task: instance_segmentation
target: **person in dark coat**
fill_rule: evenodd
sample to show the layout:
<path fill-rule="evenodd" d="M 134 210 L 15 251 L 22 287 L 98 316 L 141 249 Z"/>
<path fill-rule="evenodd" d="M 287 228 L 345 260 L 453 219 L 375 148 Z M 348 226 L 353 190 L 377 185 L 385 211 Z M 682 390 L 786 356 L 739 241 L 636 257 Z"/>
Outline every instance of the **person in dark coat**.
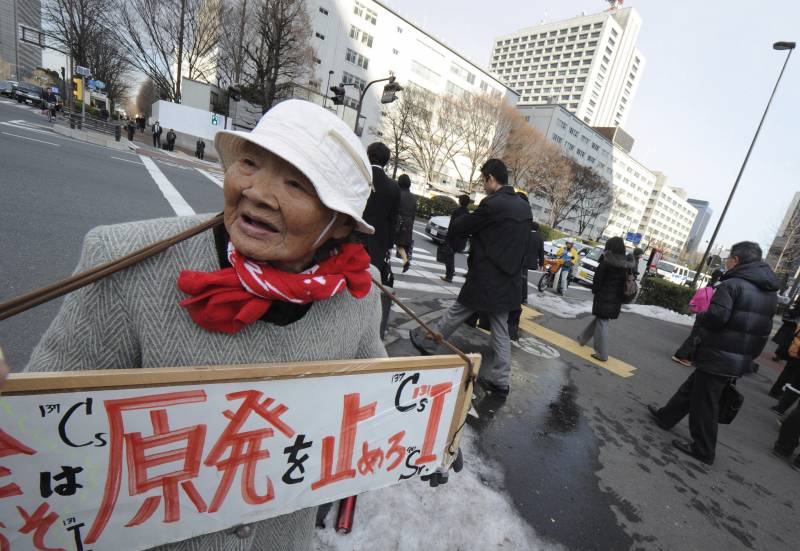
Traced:
<path fill-rule="evenodd" d="M 782 324 L 771 340 L 778 345 L 771 360 L 775 361 L 788 360 L 788 349 L 790 345 L 798 326 L 798 318 L 800 318 L 800 304 L 796 303 L 782 316 Z"/>
<path fill-rule="evenodd" d="M 444 248 L 445 264 L 445 275 L 440 277 L 443 281 L 451 283 L 455 274 L 455 267 L 454 262 L 455 256 L 455 252 L 463 252 L 468 240 L 464 237 L 448 231 L 445 242 L 440 246 Z M 464 194 L 458 197 L 459 206 L 451 213 L 448 228 L 452 227 L 455 220 L 464 215 L 469 214 L 468 206 L 471 200 L 469 196 Z"/>
<path fill-rule="evenodd" d="M 604 362 L 608 360 L 608 321 L 619 317 L 624 299 L 624 288 L 628 273 L 634 270 L 634 262 L 626 256 L 625 244 L 621 237 L 613 237 L 608 239 L 594 275 L 592 286 L 593 300 L 592 313 L 595 317 L 576 340 L 583 346 L 592 338 L 595 352 L 590 355 L 596 359 Z"/>
<path fill-rule="evenodd" d="M 127 124 L 126 123 L 127 138 L 129 141 L 133 141 L 136 128 L 133 122 L 134 121 L 129 120 Z"/>
<path fill-rule="evenodd" d="M 380 142 L 374 142 L 367 147 L 367 154 L 372 167 L 372 182 L 373 188 L 367 201 L 363 216 L 364 220 L 375 229 L 374 235 L 366 236 L 364 243 L 371 260 L 371 264 L 378 268 L 384 285 L 390 285 L 392 280 L 389 262 L 390 251 L 394 244 L 400 201 L 400 190 L 396 182 L 387 176 L 384 169 L 390 158 L 390 150 L 386 145 Z M 380 335 L 382 339 L 387 329 L 389 313 L 391 304 L 390 299 L 381 294 L 382 313 Z"/>
<path fill-rule="evenodd" d="M 161 148 L 161 135 L 163 130 L 158 121 L 156 121 L 151 127 L 153 143 L 153 147 Z"/>
<path fill-rule="evenodd" d="M 173 129 L 170 129 L 167 134 L 167 142 L 168 150 L 170 151 L 174 151 L 174 146 L 177 138 L 176 134 Z"/>
<path fill-rule="evenodd" d="M 475 211 L 453 220 L 448 230 L 448 239 L 470 236 L 471 245 L 465 282 L 456 301 L 441 318 L 432 324 L 433 330 L 448 338 L 466 320 L 476 312 L 486 312 L 490 319 L 492 346 L 494 353 L 493 366 L 485 365 L 479 380 L 485 388 L 504 396 L 509 392 L 511 346 L 509 338 L 507 321 L 509 312 L 519 307 L 521 291 L 521 270 L 524 263 L 531 223 L 531 209 L 520 200 L 509 183 L 506 165 L 500 159 L 490 159 L 480 169 L 486 196 Z M 412 343 L 424 354 L 433 353 L 433 342 L 418 328 L 411 332 Z"/>
<path fill-rule="evenodd" d="M 537 222 L 533 222 L 528 242 L 526 257 L 526 265 L 523 270 L 522 274 L 523 280 L 523 292 L 522 303 L 527 305 L 528 273 L 529 270 L 540 270 L 543 268 L 545 259 L 544 242 L 539 231 L 539 226 Z"/>
<path fill-rule="evenodd" d="M 676 392 L 666 405 L 659 409 L 648 406 L 651 415 L 661 429 L 669 430 L 688 414 L 692 442 L 674 440 L 673 445 L 681 451 L 706 464 L 713 464 L 715 457 L 720 398 L 727 383 L 752 371 L 753 359 L 760 355 L 768 341 L 777 305 L 778 280 L 771 268 L 762 260 L 762 251 L 758 244 L 751 242 L 741 242 L 734 245 L 726 262 L 726 271 L 715 291 L 710 307 L 698 316 L 696 322 L 700 329 L 700 339 L 694 354 L 694 371 Z"/>
<path fill-rule="evenodd" d="M 202 137 L 197 139 L 196 146 L 196 150 L 195 154 L 198 159 L 203 160 L 204 158 L 204 152 L 206 144 L 202 138 Z"/>
<path fill-rule="evenodd" d="M 413 246 L 413 228 L 417 206 L 417 200 L 410 191 L 411 181 L 408 175 L 403 174 L 398 177 L 398 186 L 400 190 L 400 196 L 397 227 L 395 239 L 395 244 L 397 249 L 397 253 L 404 263 L 402 269 L 403 273 L 407 272 L 411 264 L 411 257 Z"/>
<path fill-rule="evenodd" d="M 800 440 L 800 406 L 798 406 L 782 421 L 778 438 L 773 447 L 773 454 L 781 458 L 789 459 L 797 447 Z M 792 463 L 792 467 L 796 470 L 800 470 L 800 455 L 797 455 Z"/>

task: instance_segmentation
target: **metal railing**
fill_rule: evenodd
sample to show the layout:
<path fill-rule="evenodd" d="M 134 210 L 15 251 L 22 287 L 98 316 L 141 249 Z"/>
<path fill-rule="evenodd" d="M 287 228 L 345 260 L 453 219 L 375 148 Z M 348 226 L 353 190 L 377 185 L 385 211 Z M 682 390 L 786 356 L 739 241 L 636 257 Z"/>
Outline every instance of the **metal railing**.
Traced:
<path fill-rule="evenodd" d="M 66 120 L 71 128 L 83 129 L 95 131 L 113 136 L 118 140 L 121 133 L 121 128 L 119 123 L 105 120 L 86 114 L 85 121 L 80 112 L 71 112 L 68 108 L 64 108 L 63 112 Z"/>

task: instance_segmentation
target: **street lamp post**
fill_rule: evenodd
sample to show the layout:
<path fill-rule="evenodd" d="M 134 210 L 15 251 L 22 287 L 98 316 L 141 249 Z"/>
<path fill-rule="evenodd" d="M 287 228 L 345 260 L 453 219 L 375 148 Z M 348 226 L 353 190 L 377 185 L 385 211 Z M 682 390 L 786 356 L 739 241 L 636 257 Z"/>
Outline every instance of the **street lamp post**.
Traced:
<path fill-rule="evenodd" d="M 788 50 L 787 56 L 772 92 L 754 136 L 743 162 L 720 217 L 701 261 L 701 267 L 705 264 L 707 258 L 710 253 L 736 190 L 757 139 L 770 106 L 789 60 L 792 52 L 796 45 L 795 42 L 780 41 L 773 44 L 773 48 L 780 51 L 784 50 Z M 691 286 L 696 287 L 698 278 L 700 271 L 697 270 L 693 279 Z"/>
<path fill-rule="evenodd" d="M 384 86 L 383 95 L 380 103 L 390 103 L 396 99 L 395 93 L 402 91 L 403 87 L 396 83 L 396 78 L 393 74 L 392 76 L 385 78 L 371 81 L 360 91 L 360 95 L 356 113 L 354 130 L 358 136 L 358 126 L 361 110 L 363 105 L 363 101 L 367 91 L 371 85 L 380 82 L 388 81 L 388 84 Z"/>
<path fill-rule="evenodd" d="M 334 71 L 333 70 L 329 70 L 328 76 L 328 80 L 326 86 L 326 92 L 324 96 L 323 103 L 323 107 L 326 107 L 326 103 L 328 98 L 327 93 L 327 92 L 330 88 L 330 84 L 331 78 L 334 73 Z"/>

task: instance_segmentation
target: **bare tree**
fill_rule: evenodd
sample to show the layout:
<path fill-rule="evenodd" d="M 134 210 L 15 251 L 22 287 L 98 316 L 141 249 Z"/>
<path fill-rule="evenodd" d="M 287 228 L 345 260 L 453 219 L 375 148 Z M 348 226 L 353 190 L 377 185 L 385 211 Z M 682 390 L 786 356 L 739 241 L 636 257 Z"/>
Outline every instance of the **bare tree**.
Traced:
<path fill-rule="evenodd" d="M 479 180 L 480 168 L 487 159 L 501 156 L 516 117 L 522 117 L 515 108 L 507 104 L 500 98 L 495 98 L 487 94 L 475 94 L 467 92 L 458 97 L 456 107 L 460 115 L 456 120 L 460 142 L 458 158 L 454 158 L 452 162 L 460 178 L 468 184 L 470 193 Z M 462 168 L 461 158 L 466 161 L 466 169 Z"/>
<path fill-rule="evenodd" d="M 181 94 L 181 81 L 185 64 L 187 78 L 210 78 L 215 67 L 214 54 L 220 34 L 220 0 L 119 0 L 117 23 L 125 30 L 117 34 L 134 65 L 154 82 L 162 95 L 173 101 L 180 102 Z"/>
<path fill-rule="evenodd" d="M 396 178 L 399 165 L 407 164 L 409 157 L 409 134 L 416 111 L 415 97 L 413 93 L 409 94 L 404 91 L 396 102 L 385 106 L 385 110 L 382 116 L 379 129 L 373 129 L 373 134 L 382 136 L 387 144 L 391 152 L 391 161 L 393 165 L 393 171 L 392 178 Z"/>
<path fill-rule="evenodd" d="M 109 16 L 107 0 L 46 0 L 42 6 L 43 21 L 48 42 L 67 53 L 76 64 L 90 68 L 94 78 L 105 83 L 105 91 L 114 103 L 123 101 L 128 97 L 131 65 L 125 52 L 112 31 L 112 23 Z"/>
<path fill-rule="evenodd" d="M 250 27 L 245 21 L 244 30 L 244 66 L 242 77 L 246 86 L 243 91 L 250 100 L 260 104 L 264 113 L 278 101 L 291 94 L 292 85 L 312 73 L 314 53 L 311 43 L 311 24 L 304 0 L 271 0 L 262 3 L 255 7 L 255 16 Z"/>
<path fill-rule="evenodd" d="M 451 161 L 459 151 L 461 141 L 459 119 L 461 115 L 457 107 L 457 100 L 451 96 L 440 96 L 418 87 L 409 86 L 401 94 L 409 96 L 409 100 L 414 103 L 413 115 L 410 120 L 408 136 L 408 156 L 421 170 L 428 184 L 433 182 L 445 164 Z"/>
<path fill-rule="evenodd" d="M 150 117 L 152 110 L 152 106 L 159 98 L 157 87 L 153 81 L 147 78 L 142 84 L 138 92 L 136 99 L 136 107 L 139 113 L 144 115 L 146 118 Z"/>
<path fill-rule="evenodd" d="M 613 203 L 613 197 L 609 183 L 590 167 L 583 166 L 574 161 L 570 161 L 572 177 L 571 196 L 575 205 L 573 211 L 575 220 L 578 226 L 578 235 L 582 235 L 597 220 L 607 213 Z"/>
<path fill-rule="evenodd" d="M 97 42 L 98 37 L 108 30 L 107 18 L 108 2 L 104 0 L 44 0 L 42 7 L 42 20 L 48 43 L 67 53 L 78 65 L 87 65 L 88 50 Z"/>
<path fill-rule="evenodd" d="M 498 136 L 502 137 L 502 157 L 508 168 L 511 181 L 519 187 L 534 191 L 529 183 L 532 178 L 532 174 L 541 151 L 548 149 L 548 145 L 543 135 L 530 125 L 518 111 L 513 110 L 517 113 L 510 115 L 507 126 L 501 129 L 502 133 Z"/>
<path fill-rule="evenodd" d="M 242 83 L 246 60 L 245 45 L 246 35 L 252 36 L 252 27 L 246 24 L 254 18 L 254 0 L 227 0 L 222 15 L 222 27 L 227 31 L 220 34 L 218 57 L 218 68 L 223 80 L 230 85 Z"/>

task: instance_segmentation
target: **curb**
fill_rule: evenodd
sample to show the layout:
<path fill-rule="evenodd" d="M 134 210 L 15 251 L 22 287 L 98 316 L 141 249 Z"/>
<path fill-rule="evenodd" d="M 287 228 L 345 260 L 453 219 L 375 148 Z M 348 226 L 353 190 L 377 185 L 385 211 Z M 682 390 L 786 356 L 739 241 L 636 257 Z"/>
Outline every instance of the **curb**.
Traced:
<path fill-rule="evenodd" d="M 55 133 L 81 141 L 121 151 L 127 151 L 132 148 L 127 140 L 117 142 L 113 137 L 83 130 L 73 129 L 56 125 L 52 128 Z"/>

